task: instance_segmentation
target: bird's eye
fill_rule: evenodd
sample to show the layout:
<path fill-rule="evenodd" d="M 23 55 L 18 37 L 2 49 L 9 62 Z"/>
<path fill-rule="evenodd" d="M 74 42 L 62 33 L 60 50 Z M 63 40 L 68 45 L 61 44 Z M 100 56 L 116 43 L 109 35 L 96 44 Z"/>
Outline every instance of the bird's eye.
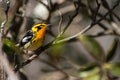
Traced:
<path fill-rule="evenodd" d="M 39 30 L 43 27 L 41 26 L 36 26 L 35 28 Z"/>
<path fill-rule="evenodd" d="M 37 29 L 40 30 L 41 28 L 41 26 L 38 26 Z"/>
<path fill-rule="evenodd" d="M 43 26 L 38 26 L 36 28 L 38 32 L 42 27 Z"/>

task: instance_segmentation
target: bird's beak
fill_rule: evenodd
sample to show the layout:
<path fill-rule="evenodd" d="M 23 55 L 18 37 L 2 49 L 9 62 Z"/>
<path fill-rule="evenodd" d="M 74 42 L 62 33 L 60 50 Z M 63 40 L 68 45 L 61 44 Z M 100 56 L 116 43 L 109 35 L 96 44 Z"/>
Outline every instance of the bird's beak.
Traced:
<path fill-rule="evenodd" d="M 51 24 L 47 24 L 47 27 L 53 26 Z"/>
<path fill-rule="evenodd" d="M 52 25 L 50 24 L 46 24 L 47 28 L 48 31 L 50 29 Z"/>

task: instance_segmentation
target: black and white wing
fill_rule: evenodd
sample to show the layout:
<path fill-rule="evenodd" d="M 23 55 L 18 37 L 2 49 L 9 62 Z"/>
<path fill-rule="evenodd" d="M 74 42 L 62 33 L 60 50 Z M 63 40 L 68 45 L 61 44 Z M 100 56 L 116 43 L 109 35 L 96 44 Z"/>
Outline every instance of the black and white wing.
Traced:
<path fill-rule="evenodd" d="M 24 36 L 20 42 L 20 47 L 24 46 L 24 45 L 30 41 L 32 40 L 30 39 L 32 39 L 34 34 L 33 33 L 31 30 L 27 32 Z"/>

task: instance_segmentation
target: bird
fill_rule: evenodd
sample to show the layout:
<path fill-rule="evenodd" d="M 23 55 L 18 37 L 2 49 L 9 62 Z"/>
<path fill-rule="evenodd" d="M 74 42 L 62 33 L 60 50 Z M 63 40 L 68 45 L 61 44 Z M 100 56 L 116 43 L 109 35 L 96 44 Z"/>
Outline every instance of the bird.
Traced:
<path fill-rule="evenodd" d="M 37 49 L 43 45 L 46 31 L 47 27 L 49 24 L 48 25 L 44 23 L 37 23 L 39 24 L 35 24 L 31 29 L 32 30 L 28 30 L 22 38 L 19 43 L 19 47 L 20 47 L 25 50 L 33 51 Z"/>

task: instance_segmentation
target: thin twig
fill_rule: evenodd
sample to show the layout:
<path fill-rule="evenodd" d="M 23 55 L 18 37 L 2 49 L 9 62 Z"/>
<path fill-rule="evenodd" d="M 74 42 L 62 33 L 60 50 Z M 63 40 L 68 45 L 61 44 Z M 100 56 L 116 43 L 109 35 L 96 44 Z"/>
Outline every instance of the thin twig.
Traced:
<path fill-rule="evenodd" d="M 92 19 L 94 23 L 96 20 L 97 16 L 99 12 L 99 10 L 101 5 L 98 0 L 96 0 L 97 6 L 97 8 L 95 10 L 93 15 L 93 19 Z"/>
<path fill-rule="evenodd" d="M 88 36 L 92 37 L 96 38 L 94 37 L 98 37 L 110 35 L 116 35 L 113 30 L 108 30 L 100 32 L 95 35 L 88 35 Z"/>
<path fill-rule="evenodd" d="M 110 14 L 111 12 L 112 11 L 119 5 L 120 1 L 117 3 L 116 2 L 116 6 L 115 4 L 112 9 L 111 9 L 103 16 L 98 20 L 91 25 L 94 25 L 98 23 L 103 20 L 106 16 Z"/>
<path fill-rule="evenodd" d="M 70 40 L 84 33 L 90 29 L 91 27 L 91 25 L 88 25 L 88 26 L 83 29 L 83 30 L 76 34 L 72 36 L 58 41 L 52 44 L 55 44 L 53 45 L 65 42 Z"/>
<path fill-rule="evenodd" d="M 72 22 L 74 18 L 78 15 L 80 6 L 79 0 L 77 1 L 79 2 L 74 2 L 74 7 L 75 5 L 76 9 L 73 15 L 69 17 L 71 19 L 69 21 L 61 33 L 61 35 L 65 33 L 65 32 L 68 28 Z M 77 5 L 77 6 L 76 7 L 76 5 Z"/>
<path fill-rule="evenodd" d="M 61 27 L 62 23 L 63 17 L 61 12 L 60 11 L 59 9 L 58 12 L 60 16 L 60 20 L 58 26 L 58 34 L 62 33 L 61 32 L 61 28 L 62 26 Z"/>
<path fill-rule="evenodd" d="M 100 22 L 97 24 L 104 30 L 108 30 L 107 26 L 103 25 L 105 24 Z"/>

